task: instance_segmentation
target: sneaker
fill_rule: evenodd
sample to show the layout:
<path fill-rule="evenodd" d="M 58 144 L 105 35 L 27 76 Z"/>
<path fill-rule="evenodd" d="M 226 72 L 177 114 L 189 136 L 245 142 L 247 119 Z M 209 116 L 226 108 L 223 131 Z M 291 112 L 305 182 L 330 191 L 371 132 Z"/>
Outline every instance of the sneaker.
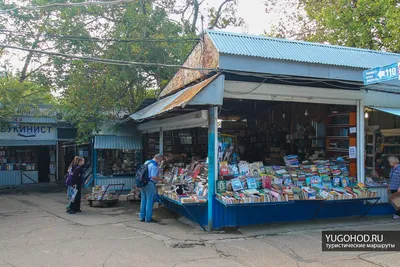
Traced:
<path fill-rule="evenodd" d="M 140 219 L 140 222 L 145 222 L 145 219 Z"/>
<path fill-rule="evenodd" d="M 400 216 L 395 214 L 393 215 L 393 219 L 400 219 Z"/>
<path fill-rule="evenodd" d="M 151 221 L 146 221 L 146 223 L 158 223 L 158 221 L 154 219 L 149 220 Z"/>
<path fill-rule="evenodd" d="M 70 214 L 76 214 L 76 211 L 70 210 L 67 212 Z"/>

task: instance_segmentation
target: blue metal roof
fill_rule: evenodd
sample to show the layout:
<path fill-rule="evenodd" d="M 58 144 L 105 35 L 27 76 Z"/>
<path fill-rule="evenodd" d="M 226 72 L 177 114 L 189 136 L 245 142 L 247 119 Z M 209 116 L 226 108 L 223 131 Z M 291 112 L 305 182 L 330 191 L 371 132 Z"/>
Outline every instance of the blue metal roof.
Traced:
<path fill-rule="evenodd" d="M 300 41 L 272 38 L 267 37 L 208 30 L 207 33 L 216 47 L 219 53 L 241 56 L 256 57 L 269 59 L 284 60 L 309 63 L 356 68 L 367 69 L 394 63 L 400 61 L 400 54 L 391 53 L 379 51 L 321 44 Z"/>
<path fill-rule="evenodd" d="M 140 135 L 130 136 L 121 136 L 109 135 L 105 135 L 103 136 L 95 136 L 94 141 L 94 149 L 114 149 L 135 150 L 141 150 L 142 148 L 142 139 Z"/>
<path fill-rule="evenodd" d="M 400 116 L 400 108 L 383 108 L 373 107 L 373 109 L 388 113 L 398 116 Z"/>

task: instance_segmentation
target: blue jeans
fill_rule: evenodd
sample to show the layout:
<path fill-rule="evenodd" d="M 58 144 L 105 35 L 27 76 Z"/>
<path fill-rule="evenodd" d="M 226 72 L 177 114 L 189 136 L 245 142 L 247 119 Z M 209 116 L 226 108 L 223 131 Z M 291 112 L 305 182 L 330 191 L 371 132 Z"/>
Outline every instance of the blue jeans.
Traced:
<path fill-rule="evenodd" d="M 140 215 L 140 219 L 143 220 L 143 219 L 147 222 L 151 221 L 152 220 L 153 210 L 153 206 L 157 191 L 156 184 L 150 181 L 146 186 L 140 189 L 141 191 L 141 200 Z"/>

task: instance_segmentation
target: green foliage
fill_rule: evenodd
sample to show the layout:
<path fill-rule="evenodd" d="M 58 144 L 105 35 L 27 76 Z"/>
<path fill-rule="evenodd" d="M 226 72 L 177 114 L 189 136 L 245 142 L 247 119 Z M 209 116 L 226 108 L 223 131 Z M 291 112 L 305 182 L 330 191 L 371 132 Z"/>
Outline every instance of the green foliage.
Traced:
<path fill-rule="evenodd" d="M 283 1 L 271 0 L 268 4 L 267 12 L 271 12 L 285 9 L 293 10 L 276 25 L 273 34 L 281 37 L 301 39 L 310 41 L 321 42 L 327 42 L 331 44 L 386 51 L 396 52 L 400 52 L 400 44 L 397 39 L 400 33 L 400 11 L 397 0 L 302 0 L 287 0 Z"/>
<path fill-rule="evenodd" d="M 0 28 L 5 44 L 23 47 L 83 56 L 128 61 L 181 65 L 196 42 L 180 41 L 189 38 L 197 38 L 197 34 L 202 28 L 201 14 L 206 14 L 206 19 L 215 27 L 223 27 L 242 23 L 241 19 L 236 17 L 237 0 L 223 0 L 217 8 L 205 6 L 204 1 L 170 0 L 140 0 L 119 5 L 97 5 L 74 7 L 58 7 L 35 10 L 20 9 L 0 16 Z M 103 121 L 118 118 L 133 112 L 144 98 L 155 97 L 177 70 L 173 68 L 138 66 L 123 66 L 97 63 L 84 60 L 75 60 L 36 53 L 24 53 L 6 50 L 7 56 L 13 56 L 20 59 L 23 63 L 22 67 L 7 63 L 7 68 L 16 74 L 15 81 L 19 80 L 21 87 L 31 80 L 45 88 L 53 88 L 59 95 L 59 108 L 65 119 L 74 124 L 78 129 L 80 141 L 84 141 L 100 128 Z M 82 2 L 82 0 L 39 0 L 29 1 L 21 0 L 21 2 L 34 6 L 58 3 L 71 3 Z M 112 41 L 112 39 L 126 40 L 165 39 L 176 41 L 152 42 L 140 41 L 122 42 Z M 0 0 L 0 9 L 10 9 L 16 6 L 4 0 Z M 169 15 L 181 15 L 181 20 L 177 22 L 171 19 Z M 107 41 L 96 42 L 91 38 L 107 39 Z"/>
<path fill-rule="evenodd" d="M 158 89 L 167 82 L 174 73 L 176 69 L 157 67 L 107 65 L 73 60 L 66 85 L 66 89 L 63 94 L 65 114 L 68 119 L 77 125 L 80 138 L 84 139 L 89 137 L 94 131 L 98 130 L 104 118 L 111 119 L 133 113 L 144 98 L 154 98 L 158 93 Z M 112 31 L 109 34 L 109 38 L 113 38 L 133 40 L 139 40 L 144 38 L 153 39 L 177 39 L 173 42 L 146 42 L 112 43 L 108 44 L 101 57 L 118 60 L 141 62 L 157 62 L 165 64 L 180 64 L 193 47 L 193 43 L 179 41 L 183 36 L 187 37 L 180 26 L 170 21 L 165 11 L 159 8 L 152 8 L 148 4 L 145 15 L 142 11 L 140 3 L 127 4 L 126 9 L 118 15 Z"/>
<path fill-rule="evenodd" d="M 15 113 L 17 109 L 22 109 L 26 108 L 29 109 L 33 106 L 41 104 L 55 104 L 55 100 L 52 95 L 49 87 L 46 87 L 33 82 L 27 80 L 21 83 L 18 78 L 10 76 L 12 77 L 4 77 L 0 78 L 0 122 L 9 121 Z"/>

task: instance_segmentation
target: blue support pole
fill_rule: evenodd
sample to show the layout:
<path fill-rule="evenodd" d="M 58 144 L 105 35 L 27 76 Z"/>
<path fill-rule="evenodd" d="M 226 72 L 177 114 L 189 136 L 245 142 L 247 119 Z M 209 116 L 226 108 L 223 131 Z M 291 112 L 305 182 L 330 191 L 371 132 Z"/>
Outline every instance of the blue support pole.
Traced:
<path fill-rule="evenodd" d="M 164 132 L 162 127 L 160 128 L 159 137 L 159 154 L 163 155 L 164 153 Z"/>
<path fill-rule="evenodd" d="M 212 232 L 213 226 L 213 217 L 216 203 L 215 198 L 215 193 L 217 174 L 217 149 L 218 127 L 217 125 L 218 113 L 217 107 L 211 107 L 209 111 L 208 144 L 208 164 L 209 168 L 208 169 L 208 230 Z"/>
<path fill-rule="evenodd" d="M 94 184 L 96 187 L 97 183 L 97 163 L 98 159 L 97 156 L 98 158 L 97 151 L 98 153 L 97 149 L 93 149 L 93 176 L 95 181 Z"/>

